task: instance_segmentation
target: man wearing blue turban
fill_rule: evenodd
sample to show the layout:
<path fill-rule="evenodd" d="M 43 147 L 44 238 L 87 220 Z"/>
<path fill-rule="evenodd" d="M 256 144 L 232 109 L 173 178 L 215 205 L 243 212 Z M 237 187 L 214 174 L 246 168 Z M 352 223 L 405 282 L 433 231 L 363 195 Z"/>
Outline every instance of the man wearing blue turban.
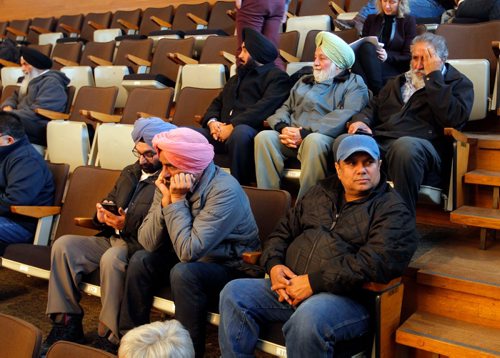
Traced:
<path fill-rule="evenodd" d="M 49 281 L 47 312 L 53 323 L 53 327 L 43 345 L 42 351 L 46 351 L 56 341 L 63 340 L 82 343 L 84 339 L 82 323 L 83 311 L 79 304 L 80 297 L 79 284 L 82 277 L 100 268 L 101 301 L 102 305 L 98 329 L 99 338 L 97 344 L 101 348 L 116 352 L 119 340 L 118 321 L 125 280 L 125 273 L 130 255 L 143 248 L 138 242 L 137 233 L 138 229 L 149 210 L 156 187 L 155 182 L 162 167 L 157 155 L 152 146 L 152 138 L 157 134 L 176 127 L 158 118 L 141 118 L 136 121 L 132 134 L 135 144 L 133 152 L 139 160 L 124 168 L 113 189 L 102 202 L 96 204 L 96 213 L 93 219 L 94 225 L 102 231 L 95 236 L 66 235 L 55 240 L 51 253 L 51 273 Z"/>

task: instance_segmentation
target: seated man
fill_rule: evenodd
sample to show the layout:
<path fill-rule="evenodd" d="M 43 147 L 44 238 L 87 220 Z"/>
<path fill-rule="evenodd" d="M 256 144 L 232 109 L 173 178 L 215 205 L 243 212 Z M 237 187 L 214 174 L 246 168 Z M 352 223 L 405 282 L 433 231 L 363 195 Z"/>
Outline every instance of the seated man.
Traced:
<path fill-rule="evenodd" d="M 500 19 L 500 0 L 457 0 L 457 7 L 455 15 L 453 22 L 462 23 L 471 23 L 498 20 Z"/>
<path fill-rule="evenodd" d="M 90 273 L 100 268 L 101 303 L 102 307 L 99 319 L 98 334 L 103 338 L 97 343 L 104 349 L 113 350 L 118 342 L 118 318 L 123 292 L 128 257 L 141 248 L 137 238 L 137 231 L 148 211 L 155 191 L 155 183 L 161 168 L 157 153 L 152 148 L 152 139 L 155 134 L 175 128 L 172 124 L 167 123 L 158 118 L 141 118 L 135 122 L 132 137 L 135 143 L 134 154 L 138 157 L 138 161 L 124 168 L 113 189 L 102 203 L 96 203 L 97 212 L 94 217 L 94 223 L 102 231 L 94 237 L 74 235 L 66 235 L 54 241 L 51 253 L 51 272 L 49 282 L 47 312 L 53 322 L 53 327 L 44 343 L 44 352 L 58 340 L 80 342 L 84 340 L 82 324 L 83 312 L 79 304 L 81 296 L 78 286 L 83 275 Z"/>
<path fill-rule="evenodd" d="M 19 90 L 1 104 L 0 108 L 5 111 L 11 111 L 19 116 L 24 126 L 29 139 L 31 143 L 42 146 L 46 146 L 46 128 L 48 120 L 33 111 L 38 108 L 60 112 L 64 112 L 67 104 L 67 87 L 70 81 L 65 74 L 59 71 L 51 70 L 52 64 L 52 60 L 36 50 L 26 47 L 21 48 L 21 57 L 20 61 L 24 77 Z"/>
<path fill-rule="evenodd" d="M 449 64 L 445 64 L 448 54 L 446 43 L 443 37 L 428 32 L 415 38 L 411 47 L 412 57 L 410 70 L 388 82 L 383 88 L 377 98 L 373 98 L 368 106 L 360 113 L 354 117 L 348 128 L 348 133 L 354 133 L 358 130 L 373 133 L 380 146 L 389 177 L 394 183 L 395 188 L 407 203 L 410 209 L 415 212 L 420 185 L 425 182 L 432 186 L 440 186 L 450 167 L 452 145 L 444 136 L 444 127 L 451 127 L 461 129 L 469 118 L 473 102 L 473 87 L 472 82 Z"/>
<path fill-rule="evenodd" d="M 29 142 L 22 124 L 17 115 L 5 112 L 0 112 L 0 244 L 19 243 L 26 243 L 32 241 L 36 228 L 37 220 L 11 213 L 9 208 L 13 205 L 53 205 L 54 195 L 54 183 L 52 175 L 41 155 L 33 148 Z"/>
<path fill-rule="evenodd" d="M 242 64 L 238 67 L 236 75 L 230 78 L 219 95 L 208 108 L 203 120 L 203 129 L 197 129 L 207 137 L 217 153 L 229 153 L 231 165 L 231 174 L 243 185 L 249 185 L 254 179 L 254 138 L 263 127 L 263 120 L 272 114 L 280 107 L 287 97 L 291 86 L 288 75 L 274 65 L 274 61 L 278 55 L 276 47 L 260 33 L 250 28 L 244 28 L 243 33 L 243 39 L 242 50 L 239 56 Z"/>
<path fill-rule="evenodd" d="M 154 322 L 137 327 L 128 332 L 121 340 L 118 354 L 118 358 L 190 358 L 194 357 L 194 347 L 188 332 L 177 320 L 173 319 L 162 322 L 158 321 Z"/>
<path fill-rule="evenodd" d="M 337 343 L 364 335 L 369 332 L 369 310 L 361 303 L 363 299 L 358 290 L 364 282 L 374 281 L 384 283 L 401 275 L 408 264 L 417 246 L 417 237 L 414 218 L 400 197 L 387 183 L 380 171 L 379 148 L 371 137 L 363 135 L 345 136 L 338 147 L 335 166 L 338 174 L 320 182 L 304 195 L 264 243 L 262 261 L 271 279 L 236 280 L 227 284 L 221 293 L 219 308 L 221 315 L 219 329 L 219 343 L 223 357 L 249 357 L 253 355 L 261 324 L 268 322 L 284 322 L 283 331 L 286 343 L 288 357 L 334 357 Z"/>
<path fill-rule="evenodd" d="M 157 190 L 150 210 L 139 231 L 139 241 L 147 251 L 154 251 L 166 244 L 171 244 L 181 262 L 175 265 L 170 272 L 170 282 L 175 308 L 175 316 L 189 332 L 193 341 L 197 357 L 203 357 L 205 346 L 205 328 L 209 303 L 217 300 L 220 291 L 227 282 L 235 278 L 261 274 L 254 271 L 241 260 L 242 253 L 260 248 L 257 226 L 253 216 L 247 196 L 236 180 L 212 162 L 214 154 L 213 148 L 204 136 L 190 128 L 180 128 L 155 136 L 153 144 L 163 165 L 163 170 L 156 182 Z M 151 262 L 137 260 L 130 264 L 127 278 L 126 289 L 128 312 L 137 309 L 142 310 L 140 300 L 147 300 L 151 302 L 153 298 L 139 297 L 149 294 L 142 290 L 142 283 L 157 271 L 168 273 L 164 267 L 169 265 L 167 257 L 162 261 L 155 261 L 156 267 L 150 267 Z M 135 325 L 141 325 L 149 321 L 149 315 L 136 318 Z M 120 322 L 121 327 L 125 306 L 124 300 Z M 163 282 L 168 284 L 168 278 L 163 277 Z"/>
<path fill-rule="evenodd" d="M 352 49 L 340 37 L 328 32 L 319 32 L 316 38 L 316 48 L 314 66 L 314 75 L 303 76 L 293 87 L 287 100 L 267 121 L 274 131 L 262 131 L 255 139 L 255 158 L 257 185 L 261 188 L 279 188 L 286 158 L 298 158 L 301 163 L 300 189 L 298 197 L 300 197 L 319 180 L 326 176 L 332 143 L 337 136 L 345 131 L 345 124 L 355 114 L 364 108 L 368 102 L 368 90 L 362 78 L 348 71 L 355 59 Z"/>

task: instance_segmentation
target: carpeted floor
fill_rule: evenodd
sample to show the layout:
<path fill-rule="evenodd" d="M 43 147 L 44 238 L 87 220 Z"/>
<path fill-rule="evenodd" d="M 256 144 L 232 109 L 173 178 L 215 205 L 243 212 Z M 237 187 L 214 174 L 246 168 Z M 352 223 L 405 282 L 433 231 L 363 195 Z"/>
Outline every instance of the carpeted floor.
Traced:
<path fill-rule="evenodd" d="M 47 281 L 27 276 L 4 268 L 0 268 L 0 312 L 16 316 L 32 323 L 42 330 L 45 338 L 51 327 L 50 323 L 45 314 L 45 308 L 47 297 Z M 460 238 L 469 238 L 477 240 L 478 234 L 477 230 L 471 229 L 458 230 L 455 228 L 418 225 L 418 230 L 421 236 L 418 249 L 414 256 L 414 260 L 429 250 L 438 242 L 442 240 L 452 240 Z M 82 299 L 81 304 L 85 312 L 84 326 L 87 343 L 91 345 L 97 336 L 96 331 L 100 306 L 100 299 L 95 297 L 84 295 Z M 220 357 L 220 352 L 217 339 L 217 327 L 208 324 L 206 352 L 206 357 Z M 152 312 L 152 320 L 168 319 L 157 312 Z M 272 357 L 264 353 L 259 352 L 257 357 Z"/>

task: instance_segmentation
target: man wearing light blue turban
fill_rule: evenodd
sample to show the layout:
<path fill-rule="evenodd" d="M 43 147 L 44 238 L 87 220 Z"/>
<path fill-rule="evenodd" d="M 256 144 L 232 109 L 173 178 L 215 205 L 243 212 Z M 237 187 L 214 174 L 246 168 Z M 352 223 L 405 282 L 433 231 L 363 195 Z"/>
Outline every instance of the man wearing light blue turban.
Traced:
<path fill-rule="evenodd" d="M 329 162 L 332 144 L 335 138 L 346 131 L 346 122 L 368 104 L 368 90 L 362 78 L 349 71 L 355 59 L 352 49 L 340 38 L 332 33 L 322 31 L 317 35 L 313 75 L 306 75 L 300 78 L 292 89 L 289 97 L 282 106 L 266 120 L 274 131 L 261 131 L 255 138 L 255 154 L 257 185 L 262 188 L 279 188 L 286 158 L 298 158 L 301 163 L 300 185 L 299 198 L 319 180 L 325 178 L 329 167 L 334 168 Z"/>

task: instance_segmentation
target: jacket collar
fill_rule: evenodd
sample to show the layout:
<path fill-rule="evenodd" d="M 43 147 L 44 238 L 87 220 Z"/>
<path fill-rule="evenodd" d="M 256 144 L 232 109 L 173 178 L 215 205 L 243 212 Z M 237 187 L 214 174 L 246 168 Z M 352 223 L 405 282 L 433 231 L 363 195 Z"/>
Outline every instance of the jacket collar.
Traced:
<path fill-rule="evenodd" d="M 19 148 L 23 146 L 30 145 L 30 143 L 27 136 L 25 134 L 24 136 L 18 139 L 17 141 L 10 145 L 6 146 L 0 146 L 0 158 L 3 160 L 9 154 Z"/>

